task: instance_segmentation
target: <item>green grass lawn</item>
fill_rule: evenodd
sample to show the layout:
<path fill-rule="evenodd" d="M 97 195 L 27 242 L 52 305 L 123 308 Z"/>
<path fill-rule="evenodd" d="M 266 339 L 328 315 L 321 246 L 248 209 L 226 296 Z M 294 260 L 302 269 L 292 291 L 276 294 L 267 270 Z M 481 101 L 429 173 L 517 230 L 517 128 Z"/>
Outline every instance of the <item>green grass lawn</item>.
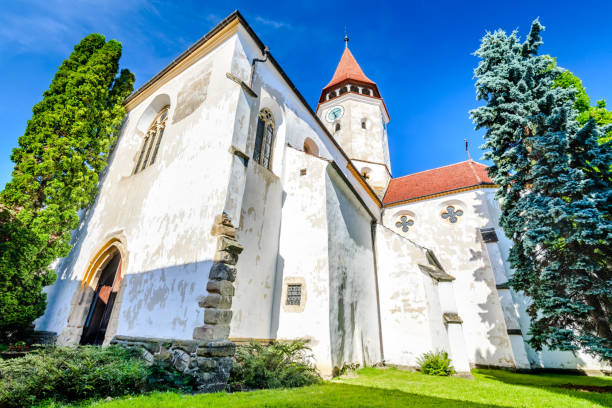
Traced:
<path fill-rule="evenodd" d="M 268 390 L 228 394 L 224 393 L 192 395 L 183 395 L 172 393 L 157 393 L 105 402 L 97 402 L 81 405 L 88 408 L 148 408 L 243 407 L 447 407 L 587 407 L 612 407 L 612 394 L 572 390 L 559 387 L 568 384 L 583 386 L 612 386 L 612 378 L 562 375 L 558 374 L 517 374 L 499 370 L 473 370 L 474 379 L 451 377 L 432 377 L 416 372 L 408 372 L 391 369 L 366 368 L 358 371 L 357 375 L 324 382 L 314 386 L 292 389 Z"/>

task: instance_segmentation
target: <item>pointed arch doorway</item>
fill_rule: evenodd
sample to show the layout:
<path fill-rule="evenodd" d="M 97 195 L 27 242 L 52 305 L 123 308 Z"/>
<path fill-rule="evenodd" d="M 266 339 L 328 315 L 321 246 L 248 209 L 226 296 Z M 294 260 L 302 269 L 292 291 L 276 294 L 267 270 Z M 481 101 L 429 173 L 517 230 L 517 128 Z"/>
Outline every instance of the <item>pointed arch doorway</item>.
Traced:
<path fill-rule="evenodd" d="M 102 269 L 96 287 L 83 328 L 80 344 L 84 345 L 86 344 L 101 345 L 104 341 L 115 302 L 119 289 L 122 276 L 121 271 L 122 258 L 120 251 L 115 249 L 109 256 L 110 259 Z"/>

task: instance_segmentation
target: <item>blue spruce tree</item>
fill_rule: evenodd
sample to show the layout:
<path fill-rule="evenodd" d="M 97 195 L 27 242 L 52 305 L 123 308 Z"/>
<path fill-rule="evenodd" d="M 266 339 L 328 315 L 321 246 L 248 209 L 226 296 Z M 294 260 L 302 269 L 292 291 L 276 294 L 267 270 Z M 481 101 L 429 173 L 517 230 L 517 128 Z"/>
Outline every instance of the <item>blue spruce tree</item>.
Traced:
<path fill-rule="evenodd" d="M 509 257 L 514 273 L 510 280 L 511 287 L 528 295 L 531 301 L 528 311 L 532 320 L 528 343 L 538 351 L 545 347 L 564 350 L 582 349 L 605 360 L 612 360 L 612 252 L 608 244 L 612 241 L 612 176 L 609 169 L 612 159 L 610 143 L 600 145 L 597 141 L 604 132 L 592 119 L 581 127 L 576 119 L 575 103 L 576 89 L 554 87 L 554 81 L 561 72 L 547 55 L 538 55 L 543 27 L 536 19 L 525 42 L 521 42 L 516 31 L 508 35 L 500 30 L 485 35 L 476 54 L 481 59 L 475 71 L 477 98 L 487 104 L 470 112 L 477 129 L 485 128 L 485 157 L 494 163 L 489 169 L 490 176 L 500 188 L 496 196 L 500 199 L 502 212 L 500 223 L 506 234 L 513 242 Z"/>

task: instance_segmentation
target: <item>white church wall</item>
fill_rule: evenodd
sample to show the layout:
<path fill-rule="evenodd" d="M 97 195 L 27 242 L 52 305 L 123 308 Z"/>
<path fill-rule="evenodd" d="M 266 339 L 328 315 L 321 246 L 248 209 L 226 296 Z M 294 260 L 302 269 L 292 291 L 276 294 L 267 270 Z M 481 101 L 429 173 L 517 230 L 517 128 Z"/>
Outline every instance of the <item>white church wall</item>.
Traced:
<path fill-rule="evenodd" d="M 456 278 L 453 284 L 458 313 L 463 321 L 463 330 L 470 363 L 474 365 L 487 365 L 507 367 L 515 366 L 513 353 L 500 301 L 497 292 L 494 274 L 479 232 L 480 228 L 489 226 L 491 222 L 485 196 L 481 190 L 472 190 L 455 194 L 386 208 L 384 214 L 384 225 L 434 251 L 445 271 Z M 450 204 L 463 212 L 462 216 L 457 216 L 457 223 L 452 223 L 440 216 Z M 406 212 L 414 222 L 406 232 L 396 226 L 400 216 Z"/>
<path fill-rule="evenodd" d="M 278 106 L 286 124 L 286 131 L 283 136 L 284 140 L 277 140 L 275 150 L 287 145 L 303 150 L 304 138 L 308 137 L 316 143 L 319 151 L 318 155 L 326 159 L 333 160 L 347 178 L 357 193 L 373 214 L 378 214 L 380 209 L 377 203 L 361 185 L 348 169 L 348 160 L 325 132 L 324 127 L 311 112 L 270 61 L 263 63 L 257 63 L 252 86 L 253 90 L 264 98 L 274 101 L 274 105 Z M 249 84 L 250 64 L 253 58 L 263 58 L 262 54 L 258 46 L 250 35 L 243 27 L 239 25 L 238 32 L 239 43 L 231 73 Z M 274 158 L 273 169 L 282 164 L 283 158 L 282 153 Z"/>
<path fill-rule="evenodd" d="M 265 339 L 270 338 L 271 315 L 278 249 L 283 188 L 279 176 L 250 159 L 248 164 L 245 193 L 243 198 L 241 222 L 237 229 L 237 239 L 244 248 L 237 265 L 238 273 L 234 285 L 236 290 L 232 306 L 233 314 L 230 334 L 230 338 L 254 338 Z"/>
<path fill-rule="evenodd" d="M 71 316 L 88 310 L 89 305 L 79 304 L 80 296 L 73 289 L 80 284 L 91 258 L 110 238 L 120 236 L 124 242 L 127 256 L 122 262 L 125 276 L 119 298 L 113 311 L 116 322 L 116 334 L 126 335 L 191 339 L 193 328 L 203 323 L 203 310 L 198 307 L 197 297 L 205 293 L 205 285 L 215 249 L 216 240 L 210 233 L 214 217 L 223 210 L 231 162 L 230 146 L 238 89 L 224 76 L 230 67 L 235 40 L 230 39 L 218 46 L 191 66 L 167 82 L 129 112 L 96 201 L 75 233 L 75 246 L 68 257 L 60 261 L 57 268 L 59 279 L 50 292 L 62 292 L 51 297 L 45 315 L 38 320 L 36 329 L 60 332 L 59 343 L 78 343 L 82 327 L 77 326 L 80 316 Z M 143 139 L 142 117 L 147 115 L 161 95 L 170 102 L 169 117 L 155 164 L 136 174 L 132 174 Z M 72 327 L 65 327 L 71 318 L 77 323 Z"/>
<path fill-rule="evenodd" d="M 326 187 L 325 181 L 328 162 L 288 147 L 286 154 L 286 166 L 283 177 L 284 191 L 280 237 L 279 252 L 274 290 L 275 297 L 272 315 L 271 337 L 281 339 L 303 339 L 309 342 L 317 367 L 323 375 L 331 375 L 333 367 L 331 361 L 329 287 L 328 236 L 326 210 Z M 302 284 L 302 300 L 300 306 L 287 305 L 287 284 Z"/>
<path fill-rule="evenodd" d="M 311 344 L 318 366 L 324 372 L 331 373 L 330 346 L 330 317 L 328 288 L 324 290 L 329 277 L 327 245 L 316 253 L 305 249 L 303 239 L 295 239 L 295 230 L 300 228 L 305 231 L 303 235 L 312 234 L 312 251 L 327 240 L 327 222 L 303 226 L 299 221 L 305 216 L 312 220 L 311 208 L 303 214 L 317 196 L 324 200 L 325 195 L 316 192 L 325 187 L 325 178 L 312 179 L 310 172 L 328 165 L 330 160 L 339 160 L 339 167 L 345 170 L 356 189 L 360 190 L 371 207 L 379 210 L 346 167 L 346 160 L 303 104 L 270 62 L 256 64 L 252 87 L 258 97 L 246 103 L 239 102 L 236 121 L 241 130 L 234 133 L 234 145 L 248 156 L 252 156 L 257 114 L 263 107 L 270 108 L 277 126 L 270 172 L 249 160 L 245 193 L 242 199 L 242 214 L 237 236 L 245 249 L 239 259 L 230 336 L 234 339 L 257 338 L 307 338 L 312 340 Z M 239 28 L 239 38 L 232 65 L 232 74 L 248 83 L 252 58 L 262 56 L 256 44 L 244 30 Z M 282 303 L 286 284 L 285 279 L 304 279 L 307 303 L 302 313 L 286 312 Z M 367 356 L 358 358 L 360 363 L 374 361 L 376 357 L 371 351 L 371 326 L 377 327 L 376 314 L 372 321 L 365 307 L 355 316 L 362 338 Z M 321 159 L 300 152 L 307 138 L 314 143 Z M 368 294 L 359 303 L 375 309 L 375 300 Z M 374 285 L 373 277 L 364 280 L 364 285 Z M 303 258 L 308 252 L 315 257 L 310 260 Z M 316 214 L 325 217 L 323 206 Z M 369 220 L 365 228 L 369 232 Z"/>
<path fill-rule="evenodd" d="M 449 350 L 449 343 L 442 319 L 442 315 L 436 282 L 419 268 L 418 264 L 428 265 L 425 253 L 425 249 L 385 227 L 377 224 L 376 233 L 376 257 L 378 269 L 379 294 L 384 358 L 386 363 L 400 366 L 413 368 L 417 366 L 417 359 L 424 353 L 435 350 Z"/>
<path fill-rule="evenodd" d="M 371 227 L 372 217 L 368 214 L 344 180 L 332 166 L 328 166 L 326 181 L 326 206 L 328 233 L 330 332 L 331 330 L 331 358 L 333 366 L 340 368 L 347 363 L 358 363 L 364 365 L 369 365 L 380 362 L 382 358 L 380 351 L 380 335 L 378 321 L 378 308 L 376 294 L 376 277 L 374 267 L 372 234 Z"/>

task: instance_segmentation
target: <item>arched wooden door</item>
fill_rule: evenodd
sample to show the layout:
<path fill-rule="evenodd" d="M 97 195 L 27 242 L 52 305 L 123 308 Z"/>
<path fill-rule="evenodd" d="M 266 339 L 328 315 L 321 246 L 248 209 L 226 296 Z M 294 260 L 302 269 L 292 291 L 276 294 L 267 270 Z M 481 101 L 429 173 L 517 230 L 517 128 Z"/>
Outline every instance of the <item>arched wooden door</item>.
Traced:
<path fill-rule="evenodd" d="M 109 322 L 121 279 L 121 255 L 117 250 L 101 272 L 85 323 L 80 343 L 83 344 L 90 344 L 101 345 L 104 340 Z"/>

